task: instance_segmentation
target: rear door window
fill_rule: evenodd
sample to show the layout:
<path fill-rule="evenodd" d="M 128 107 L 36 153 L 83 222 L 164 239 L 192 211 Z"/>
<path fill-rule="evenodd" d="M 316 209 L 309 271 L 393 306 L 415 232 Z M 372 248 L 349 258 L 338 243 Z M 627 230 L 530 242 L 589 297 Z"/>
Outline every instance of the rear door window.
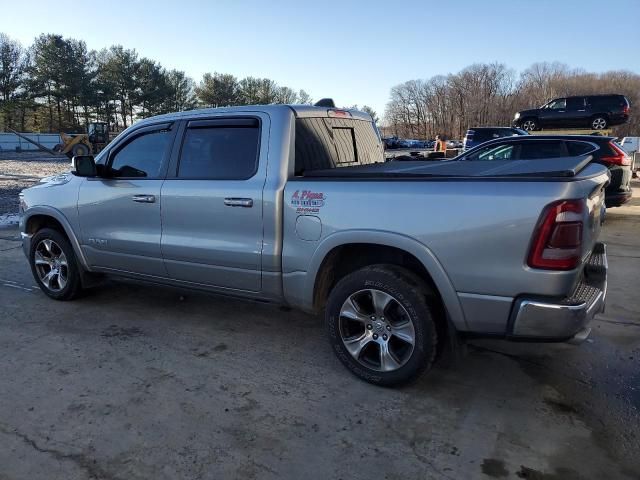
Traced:
<path fill-rule="evenodd" d="M 573 98 L 568 98 L 567 101 L 567 110 L 572 111 L 584 110 L 585 106 L 584 99 L 583 97 L 575 97 Z"/>
<path fill-rule="evenodd" d="M 260 131 L 258 119 L 215 119 L 217 120 L 190 121 L 184 135 L 178 168 L 178 178 L 185 179 L 237 180 L 245 180 L 250 178 L 257 172 Z"/>

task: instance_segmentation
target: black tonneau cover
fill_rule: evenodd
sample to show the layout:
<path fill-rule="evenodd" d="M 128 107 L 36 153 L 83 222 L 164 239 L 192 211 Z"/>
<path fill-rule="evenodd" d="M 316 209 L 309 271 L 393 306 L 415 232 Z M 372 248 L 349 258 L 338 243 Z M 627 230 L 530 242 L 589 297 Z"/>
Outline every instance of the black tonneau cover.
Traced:
<path fill-rule="evenodd" d="M 372 178 L 387 177 L 529 177 L 544 178 L 575 177 L 592 159 L 591 155 L 532 160 L 450 161 L 395 161 L 304 172 L 304 177 Z"/>

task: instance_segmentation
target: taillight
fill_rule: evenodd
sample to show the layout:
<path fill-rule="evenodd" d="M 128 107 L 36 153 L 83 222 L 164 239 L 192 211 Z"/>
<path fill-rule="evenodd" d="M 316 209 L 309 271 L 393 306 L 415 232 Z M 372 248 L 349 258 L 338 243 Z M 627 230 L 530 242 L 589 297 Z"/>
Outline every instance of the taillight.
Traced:
<path fill-rule="evenodd" d="M 528 259 L 528 265 L 533 268 L 559 270 L 570 270 L 577 267 L 581 259 L 584 203 L 582 200 L 562 200 L 551 204 L 545 209 L 535 230 L 532 244 Z"/>
<path fill-rule="evenodd" d="M 623 113 L 625 114 L 629 114 L 630 109 L 629 105 L 624 105 L 623 108 Z"/>
<path fill-rule="evenodd" d="M 631 160 L 624 150 L 618 147 L 613 141 L 609 142 L 609 146 L 613 154 L 609 155 L 602 156 L 600 160 L 612 164 L 624 166 L 631 165 Z"/>

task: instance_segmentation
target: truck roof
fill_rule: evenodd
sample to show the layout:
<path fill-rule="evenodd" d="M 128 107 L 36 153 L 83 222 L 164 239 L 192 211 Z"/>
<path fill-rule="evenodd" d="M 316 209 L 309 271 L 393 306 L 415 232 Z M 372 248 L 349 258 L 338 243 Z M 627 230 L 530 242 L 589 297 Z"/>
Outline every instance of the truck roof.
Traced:
<path fill-rule="evenodd" d="M 353 119 L 372 121 L 371 116 L 365 112 L 353 109 L 331 108 L 306 105 L 284 104 L 271 104 L 269 105 L 254 105 L 196 109 L 159 115 L 140 120 L 136 125 L 143 125 L 147 123 L 154 123 L 165 120 L 167 121 L 178 120 L 185 117 L 204 116 L 213 114 L 245 112 L 250 113 L 261 112 L 269 114 L 270 113 L 282 112 L 284 110 L 292 111 L 297 118 L 326 117 L 330 116 L 329 111 L 340 111 L 349 112 Z"/>

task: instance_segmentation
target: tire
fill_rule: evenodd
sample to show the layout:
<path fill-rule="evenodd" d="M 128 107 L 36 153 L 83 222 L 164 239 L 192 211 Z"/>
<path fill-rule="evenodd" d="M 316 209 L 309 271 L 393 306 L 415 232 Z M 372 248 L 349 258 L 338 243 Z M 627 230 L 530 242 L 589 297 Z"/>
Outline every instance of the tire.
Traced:
<path fill-rule="evenodd" d="M 62 144 L 56 144 L 53 148 L 52 150 L 57 153 L 61 151 L 63 147 L 62 148 Z"/>
<path fill-rule="evenodd" d="M 522 129 L 526 131 L 534 131 L 539 129 L 539 126 L 536 119 L 534 118 L 527 118 L 522 121 Z"/>
<path fill-rule="evenodd" d="M 433 313 L 437 310 L 430 304 L 428 298 L 429 290 L 421 279 L 406 269 L 390 265 L 374 265 L 357 270 L 340 280 L 330 292 L 325 313 L 325 323 L 330 343 L 335 353 L 344 366 L 359 378 L 380 386 L 396 386 L 412 382 L 432 367 L 438 348 L 438 335 Z"/>
<path fill-rule="evenodd" d="M 590 124 L 591 128 L 595 130 L 602 130 L 608 127 L 608 122 L 607 118 L 601 115 L 597 116 L 593 117 Z"/>
<path fill-rule="evenodd" d="M 80 270 L 73 250 L 65 235 L 56 230 L 45 228 L 33 235 L 29 255 L 29 260 L 33 276 L 42 291 L 48 296 L 56 300 L 71 300 L 79 296 L 81 292 Z"/>
<path fill-rule="evenodd" d="M 90 153 L 89 148 L 87 145 L 79 143 L 73 146 L 71 151 L 73 156 L 87 155 Z"/>

